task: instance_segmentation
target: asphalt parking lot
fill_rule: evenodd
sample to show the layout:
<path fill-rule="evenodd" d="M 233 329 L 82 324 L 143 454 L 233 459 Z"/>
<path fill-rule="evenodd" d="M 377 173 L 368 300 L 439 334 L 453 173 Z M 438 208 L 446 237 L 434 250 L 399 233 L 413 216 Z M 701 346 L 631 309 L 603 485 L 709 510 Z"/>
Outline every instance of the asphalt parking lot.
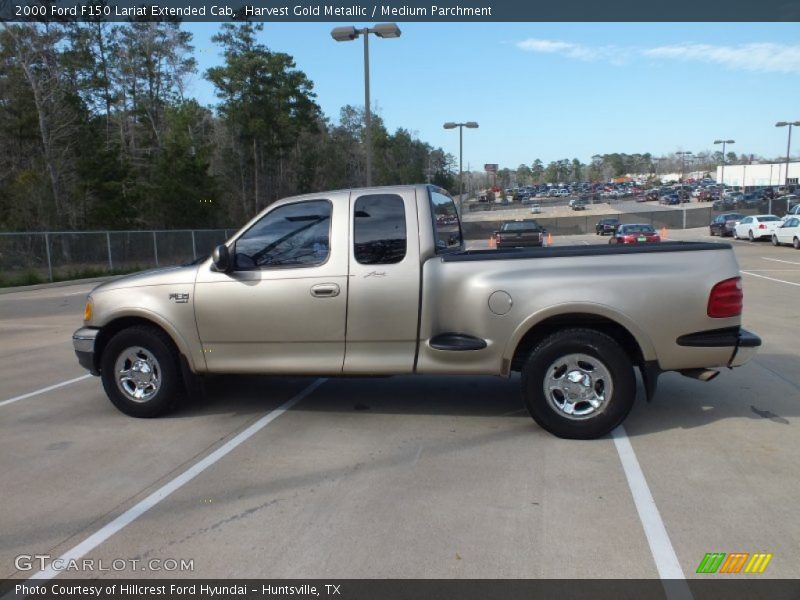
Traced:
<path fill-rule="evenodd" d="M 694 573 L 707 552 L 771 552 L 773 558 L 762 575 L 714 575 L 718 577 L 800 578 L 800 521 L 797 517 L 800 453 L 800 251 L 730 239 L 744 274 L 744 326 L 762 336 L 763 345 L 755 360 L 706 384 L 674 374 L 663 375 L 655 402 L 638 401 L 623 428 L 612 437 L 586 442 L 560 440 L 538 428 L 522 407 L 516 378 L 397 377 L 381 379 L 244 378 L 216 377 L 209 381 L 207 397 L 166 418 L 139 421 L 122 415 L 107 400 L 98 381 L 77 366 L 69 336 L 80 324 L 84 297 L 94 283 L 0 294 L 0 473 L 0 577 L 29 577 L 38 569 L 19 568 L 19 555 L 81 556 L 106 561 L 140 561 L 119 570 L 60 573 L 60 577 L 157 577 L 165 574 L 140 566 L 148 559 L 193 560 L 192 570 L 168 572 L 171 577 L 372 578 L 607 578 L 710 577 Z M 668 232 L 668 239 L 720 240 L 698 230 Z M 554 243 L 607 243 L 607 238 L 590 235 L 554 239 Z"/>

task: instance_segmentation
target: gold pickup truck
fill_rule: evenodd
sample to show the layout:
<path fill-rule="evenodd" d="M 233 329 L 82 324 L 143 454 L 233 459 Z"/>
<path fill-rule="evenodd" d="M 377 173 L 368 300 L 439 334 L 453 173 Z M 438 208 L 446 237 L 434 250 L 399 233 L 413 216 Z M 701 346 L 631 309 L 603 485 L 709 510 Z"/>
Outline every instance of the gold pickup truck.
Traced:
<path fill-rule="evenodd" d="M 521 371 L 522 397 L 535 422 L 559 437 L 588 439 L 604 435 L 625 419 L 636 396 L 635 367 L 641 371 L 646 397 L 653 397 L 659 373 L 672 370 L 706 381 L 717 375 L 715 368 L 740 366 L 754 354 L 761 340 L 739 326 L 743 300 L 738 265 L 728 244 L 672 242 L 635 246 L 576 246 L 496 250 L 465 250 L 456 204 L 444 191 L 428 184 L 325 192 L 286 199 L 272 204 L 208 257 L 191 265 L 156 270 L 108 281 L 95 288 L 87 298 L 84 326 L 72 336 L 79 363 L 101 379 L 107 395 L 120 410 L 135 417 L 152 417 L 162 414 L 198 385 L 204 374 L 249 373 L 320 375 L 459 374 L 505 376 Z"/>

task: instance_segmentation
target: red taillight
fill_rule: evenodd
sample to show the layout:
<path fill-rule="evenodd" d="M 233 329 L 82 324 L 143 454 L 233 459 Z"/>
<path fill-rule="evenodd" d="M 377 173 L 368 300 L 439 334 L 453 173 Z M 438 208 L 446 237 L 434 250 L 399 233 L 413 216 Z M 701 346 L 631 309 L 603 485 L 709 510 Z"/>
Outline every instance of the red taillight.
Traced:
<path fill-rule="evenodd" d="M 758 229 L 766 229 L 766 227 L 762 222 L 760 225 L 759 223 Z"/>
<path fill-rule="evenodd" d="M 717 283 L 712 289 L 709 296 L 707 311 L 708 316 L 714 318 L 722 318 L 733 317 L 741 315 L 743 304 L 743 294 L 740 276 Z"/>
<path fill-rule="evenodd" d="M 636 241 L 636 237 L 634 236 L 624 236 L 624 243 L 633 243 Z"/>

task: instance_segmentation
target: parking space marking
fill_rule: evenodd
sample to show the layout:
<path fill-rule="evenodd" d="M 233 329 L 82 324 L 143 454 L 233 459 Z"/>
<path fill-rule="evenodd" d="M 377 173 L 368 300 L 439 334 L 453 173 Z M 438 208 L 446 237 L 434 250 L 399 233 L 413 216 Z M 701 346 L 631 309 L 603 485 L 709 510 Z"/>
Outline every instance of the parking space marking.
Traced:
<path fill-rule="evenodd" d="M 763 259 L 769 261 L 777 262 L 796 265 L 800 265 L 800 262 L 792 261 L 785 260 L 767 257 L 760 257 Z"/>
<path fill-rule="evenodd" d="M 774 278 L 762 275 L 748 271 L 740 271 L 744 274 L 750 275 L 756 277 L 772 281 L 786 284 L 798 287 L 800 287 L 800 283 L 792 282 Z"/>
<path fill-rule="evenodd" d="M 623 425 L 621 425 L 612 431 L 612 436 L 642 525 L 659 575 L 662 580 L 672 580 L 669 587 L 665 586 L 668 600 L 674 600 L 680 598 L 692 598 L 680 564 L 635 453 Z"/>
<path fill-rule="evenodd" d="M 92 377 L 91 373 L 82 376 L 56 384 L 47 387 L 0 402 L 0 407 L 41 394 L 78 382 L 86 379 Z"/>
<path fill-rule="evenodd" d="M 170 495 L 224 457 L 287 411 L 318 388 L 327 380 L 323 378 L 319 378 L 286 402 L 268 413 L 207 456 L 145 498 L 59 557 L 60 564 L 67 564 L 72 560 L 78 560 L 148 511 Z M 61 571 L 54 569 L 51 564 L 47 568 L 36 573 L 29 579 L 48 580 L 57 576 Z"/>

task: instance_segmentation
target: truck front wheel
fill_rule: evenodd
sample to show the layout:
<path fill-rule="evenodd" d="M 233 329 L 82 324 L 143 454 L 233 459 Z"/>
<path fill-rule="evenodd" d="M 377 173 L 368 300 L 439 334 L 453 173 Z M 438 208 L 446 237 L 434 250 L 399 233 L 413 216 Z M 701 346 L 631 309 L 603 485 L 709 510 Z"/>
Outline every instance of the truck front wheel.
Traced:
<path fill-rule="evenodd" d="M 605 435 L 622 422 L 631 410 L 635 398 L 636 386 L 632 361 L 618 343 L 606 334 L 594 330 L 573 328 L 565 329 L 551 335 L 538 344 L 529 356 L 522 369 L 522 393 L 525 404 L 532 417 L 541 427 L 559 437 L 570 439 L 592 439 Z"/>
<path fill-rule="evenodd" d="M 183 389 L 177 353 L 171 339 L 162 331 L 154 327 L 144 326 L 135 326 L 122 330 L 113 336 L 104 349 L 101 360 L 101 376 L 104 389 L 110 400 L 119 410 L 128 415 L 143 418 L 156 417 L 169 411 L 180 397 Z"/>

